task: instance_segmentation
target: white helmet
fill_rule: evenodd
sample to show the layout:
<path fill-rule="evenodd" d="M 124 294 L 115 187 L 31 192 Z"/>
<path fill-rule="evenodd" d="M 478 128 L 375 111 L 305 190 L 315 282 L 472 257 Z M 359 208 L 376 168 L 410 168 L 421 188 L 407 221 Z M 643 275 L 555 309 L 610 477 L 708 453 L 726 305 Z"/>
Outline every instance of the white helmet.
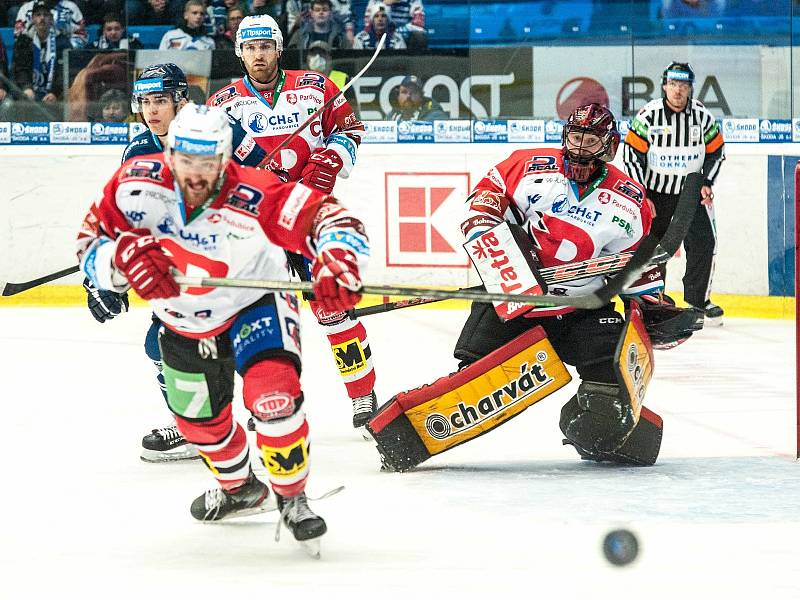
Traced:
<path fill-rule="evenodd" d="M 212 156 L 221 155 L 224 163 L 230 158 L 232 151 L 232 129 L 226 113 L 219 108 L 187 103 L 169 125 L 167 137 L 167 147 L 170 152 L 182 152 L 187 154 Z"/>
<path fill-rule="evenodd" d="M 258 39 L 271 39 L 275 41 L 277 51 L 282 53 L 283 47 L 283 37 L 280 29 L 276 21 L 268 15 L 246 16 L 241 22 L 236 34 L 235 47 L 235 52 L 237 57 L 241 58 L 242 54 L 242 44 L 246 41 Z"/>

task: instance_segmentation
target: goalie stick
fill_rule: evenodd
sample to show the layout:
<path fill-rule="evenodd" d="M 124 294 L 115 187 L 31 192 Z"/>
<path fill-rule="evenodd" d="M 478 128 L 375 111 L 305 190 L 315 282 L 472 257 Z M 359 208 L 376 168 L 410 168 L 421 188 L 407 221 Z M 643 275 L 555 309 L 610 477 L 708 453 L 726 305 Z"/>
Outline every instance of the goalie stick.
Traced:
<path fill-rule="evenodd" d="M 2 296 L 11 296 L 44 284 L 78 272 L 80 267 L 76 265 L 29 281 L 18 283 L 7 282 L 0 280 L 0 286 L 2 286 Z"/>
<path fill-rule="evenodd" d="M 548 285 L 573 281 L 593 276 L 617 274 L 627 264 L 634 253 L 631 251 L 620 253 L 596 257 L 589 259 L 540 269 L 539 273 Z M 444 301 L 440 299 L 417 297 L 380 304 L 361 308 L 351 309 L 348 312 L 351 318 L 383 313 L 403 308 Z M 652 257 L 651 262 L 659 262 L 670 257 L 660 255 Z M 482 289 L 482 285 L 463 289 L 477 290 Z"/>
<path fill-rule="evenodd" d="M 648 234 L 619 273 L 594 292 L 577 296 L 561 296 L 545 295 L 539 296 L 493 293 L 477 290 L 448 290 L 440 288 L 418 288 L 407 286 L 386 286 L 365 284 L 359 291 L 364 294 L 406 296 L 445 299 L 464 299 L 483 302 L 518 302 L 542 307 L 569 306 L 581 309 L 594 309 L 602 307 L 634 281 L 655 256 L 671 256 L 676 252 L 687 232 L 699 201 L 703 178 L 699 173 L 688 174 L 669 227 L 660 240 Z M 204 277 L 188 277 L 176 273 L 175 280 L 179 285 L 193 287 L 233 287 L 279 291 L 313 292 L 313 285 L 309 282 L 295 282 Z"/>

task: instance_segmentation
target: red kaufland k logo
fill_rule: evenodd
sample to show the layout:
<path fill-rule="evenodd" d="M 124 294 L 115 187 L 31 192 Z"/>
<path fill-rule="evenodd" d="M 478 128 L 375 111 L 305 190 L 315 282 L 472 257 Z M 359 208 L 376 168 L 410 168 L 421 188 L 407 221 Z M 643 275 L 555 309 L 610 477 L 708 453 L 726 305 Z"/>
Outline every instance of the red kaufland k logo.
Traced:
<path fill-rule="evenodd" d="M 417 266 L 468 267 L 469 263 L 462 246 L 463 241 L 459 228 L 464 212 L 459 210 L 469 192 L 469 173 L 409 173 L 386 173 L 386 214 L 387 266 Z"/>

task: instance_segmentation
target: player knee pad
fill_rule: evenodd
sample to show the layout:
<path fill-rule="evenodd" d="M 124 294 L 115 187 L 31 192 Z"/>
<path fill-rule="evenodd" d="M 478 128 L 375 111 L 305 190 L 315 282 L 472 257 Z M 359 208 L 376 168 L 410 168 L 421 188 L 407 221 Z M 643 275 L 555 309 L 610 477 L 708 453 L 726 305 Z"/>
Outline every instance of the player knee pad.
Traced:
<path fill-rule="evenodd" d="M 196 444 L 215 444 L 223 440 L 230 434 L 233 423 L 231 405 L 229 404 L 223 408 L 219 415 L 206 420 L 190 420 L 175 414 L 176 425 L 181 434 L 189 441 Z"/>
<path fill-rule="evenodd" d="M 265 422 L 284 419 L 293 415 L 300 409 L 303 399 L 299 376 L 293 362 L 285 358 L 273 358 L 258 362 L 249 368 L 243 376 L 244 385 L 243 390 L 244 404 L 257 421 Z"/>

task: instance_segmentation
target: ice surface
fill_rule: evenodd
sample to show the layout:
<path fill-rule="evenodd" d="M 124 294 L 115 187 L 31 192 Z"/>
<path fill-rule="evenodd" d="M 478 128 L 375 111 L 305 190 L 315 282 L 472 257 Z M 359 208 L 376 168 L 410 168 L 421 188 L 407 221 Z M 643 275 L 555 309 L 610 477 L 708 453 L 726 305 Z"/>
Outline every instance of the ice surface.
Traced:
<path fill-rule="evenodd" d="M 275 512 L 212 526 L 194 523 L 188 512 L 190 501 L 214 482 L 199 462 L 153 465 L 138 460 L 141 436 L 169 420 L 142 347 L 150 313 L 140 308 L 105 325 L 96 324 L 85 309 L 0 309 L 0 350 L 4 375 L 1 449 L 5 484 L 0 502 L 0 598 L 393 598 L 513 597 L 518 598 L 800 598 L 800 464 L 795 463 L 794 322 L 726 319 L 725 327 L 705 330 L 681 347 L 656 354 L 656 372 L 646 403 L 665 418 L 665 434 L 660 460 L 652 469 L 582 463 L 570 447 L 563 447 L 557 423 L 560 407 L 576 389 L 576 381 L 492 433 L 432 459 L 408 474 L 380 473 L 375 449 L 350 427 L 350 407 L 321 328 L 304 312 L 305 394 L 312 434 L 310 496 L 343 484 L 347 490 L 312 506 L 329 522 L 320 562 L 309 559 L 287 534 L 274 544 Z M 465 312 L 408 309 L 365 319 L 377 370 L 379 400 L 454 370 L 452 349 Z M 628 527 L 639 536 L 641 555 L 630 567 L 612 567 L 600 553 L 603 534 L 615 527 Z M 237 400 L 236 417 L 246 418 Z"/>

